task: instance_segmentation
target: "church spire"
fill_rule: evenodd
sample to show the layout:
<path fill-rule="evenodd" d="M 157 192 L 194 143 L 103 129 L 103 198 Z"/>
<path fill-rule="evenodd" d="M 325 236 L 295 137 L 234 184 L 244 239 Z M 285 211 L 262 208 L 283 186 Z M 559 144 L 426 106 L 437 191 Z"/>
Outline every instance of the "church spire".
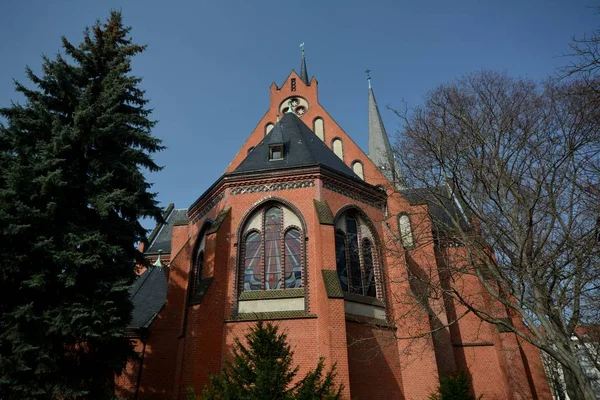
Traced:
<path fill-rule="evenodd" d="M 369 114 L 368 128 L 369 130 L 368 135 L 369 151 L 368 156 L 394 186 L 401 187 L 402 178 L 399 166 L 394 156 L 392 148 L 380 114 L 379 110 L 371 84 L 370 70 L 367 69 L 368 92 Z"/>
<path fill-rule="evenodd" d="M 304 42 L 300 44 L 300 46 L 302 55 L 301 60 L 301 66 L 300 77 L 304 82 L 307 85 L 311 84 L 310 83 L 308 77 L 304 48 Z"/>

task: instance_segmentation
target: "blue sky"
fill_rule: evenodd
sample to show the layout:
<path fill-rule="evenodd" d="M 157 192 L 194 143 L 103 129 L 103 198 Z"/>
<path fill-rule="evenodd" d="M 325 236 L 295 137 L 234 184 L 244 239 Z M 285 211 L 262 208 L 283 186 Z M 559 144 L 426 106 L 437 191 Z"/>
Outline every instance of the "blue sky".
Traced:
<path fill-rule="evenodd" d="M 39 72 L 42 54 L 52 56 L 60 51 L 60 36 L 64 35 L 76 44 L 81 40 L 83 28 L 98 19 L 105 19 L 111 8 L 122 9 L 125 23 L 133 27 L 132 36 L 137 42 L 148 44 L 148 50 L 134 60 L 134 74 L 141 76 L 158 124 L 154 130 L 168 148 L 156 156 L 157 163 L 165 166 L 163 171 L 148 175 L 163 206 L 173 201 L 178 208 L 186 208 L 218 178 L 268 108 L 270 82 L 282 83 L 292 69 L 299 70 L 300 56 L 299 43 L 305 42 L 309 75 L 318 78 L 320 102 L 364 150 L 367 146 L 367 88 L 364 71 L 368 68 L 372 70 L 373 85 L 380 107 L 401 105 L 403 99 L 410 107 L 420 104 L 425 94 L 440 84 L 481 69 L 504 71 L 512 75 L 540 79 L 555 73 L 557 67 L 567 64 L 570 39 L 599 27 L 600 18 L 591 0 L 415 1 L 358 1 L 354 0 L 286 1 L 238 0 L 149 1 L 5 0 L 0 6 L 0 107 L 20 100 L 13 90 L 12 78 L 25 81 L 24 67 L 28 65 Z M 382 110 L 388 132 L 393 135 L 400 123 L 390 111 Z"/>

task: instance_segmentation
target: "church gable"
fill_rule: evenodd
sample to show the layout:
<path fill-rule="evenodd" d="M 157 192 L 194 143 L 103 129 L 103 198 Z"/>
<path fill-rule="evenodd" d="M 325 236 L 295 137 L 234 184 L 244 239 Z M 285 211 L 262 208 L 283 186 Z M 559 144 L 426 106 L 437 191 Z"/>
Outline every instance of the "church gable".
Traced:
<path fill-rule="evenodd" d="M 233 172 L 243 163 L 253 150 L 259 146 L 281 118 L 291 109 L 294 114 L 307 126 L 313 135 L 324 143 L 355 175 L 373 185 L 381 184 L 386 185 L 388 181 L 366 154 L 336 122 L 320 104 L 318 100 L 318 82 L 314 77 L 306 84 L 303 78 L 293 70 L 279 88 L 274 82 L 270 88 L 270 104 L 269 108 L 227 168 L 226 173 Z"/>

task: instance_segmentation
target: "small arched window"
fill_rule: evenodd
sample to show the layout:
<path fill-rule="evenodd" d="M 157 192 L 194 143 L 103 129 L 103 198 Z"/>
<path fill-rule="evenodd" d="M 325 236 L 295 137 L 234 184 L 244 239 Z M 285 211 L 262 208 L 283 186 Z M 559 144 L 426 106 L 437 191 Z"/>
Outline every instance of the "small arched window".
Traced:
<path fill-rule="evenodd" d="M 352 164 L 352 168 L 355 173 L 362 179 L 364 180 L 364 175 L 363 166 L 361 162 L 357 161 Z"/>
<path fill-rule="evenodd" d="M 281 205 L 273 205 L 256 210 L 248 219 L 242 231 L 244 245 L 242 249 L 243 253 L 243 273 L 241 291 L 270 290 L 292 288 L 299 288 L 303 286 L 303 234 L 299 228 L 300 220 L 290 209 Z"/>
<path fill-rule="evenodd" d="M 343 160 L 344 156 L 343 155 L 343 144 L 341 140 L 342 139 L 337 138 L 333 140 L 332 145 L 334 153 L 341 159 Z"/>
<path fill-rule="evenodd" d="M 274 124 L 270 123 L 267 123 L 265 126 L 265 135 L 269 134 L 272 129 L 274 128 Z"/>
<path fill-rule="evenodd" d="M 325 140 L 324 129 L 324 121 L 322 118 L 318 117 L 314 120 L 314 132 L 318 138 L 319 137 L 323 142 Z"/>
<path fill-rule="evenodd" d="M 402 245 L 406 248 L 410 248 L 414 247 L 414 240 L 411 225 L 410 218 L 407 214 L 402 214 L 399 218 L 399 227 Z"/>
<path fill-rule="evenodd" d="M 373 239 L 373 234 L 368 226 L 360 215 L 354 210 L 348 210 L 341 214 L 337 219 L 335 224 L 336 228 L 335 234 L 336 268 L 342 289 L 346 292 L 373 297 L 377 296 L 376 282 L 377 276 L 375 271 L 375 267 Z"/>

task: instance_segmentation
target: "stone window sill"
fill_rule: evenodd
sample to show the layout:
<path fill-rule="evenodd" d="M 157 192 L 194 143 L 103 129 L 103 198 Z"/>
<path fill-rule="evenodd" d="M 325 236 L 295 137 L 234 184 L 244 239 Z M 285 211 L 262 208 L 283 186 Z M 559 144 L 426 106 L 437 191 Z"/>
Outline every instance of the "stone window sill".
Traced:
<path fill-rule="evenodd" d="M 384 303 L 380 300 L 379 299 L 367 296 L 360 295 L 352 293 L 344 293 L 344 299 L 349 301 L 376 306 L 381 307 L 385 307 Z"/>
<path fill-rule="evenodd" d="M 248 321 L 267 320 L 297 319 L 309 319 L 318 317 L 312 314 L 309 314 L 302 310 L 292 311 L 265 312 L 249 313 L 240 313 L 235 317 L 231 319 L 224 321 L 227 322 Z"/>
<path fill-rule="evenodd" d="M 290 298 L 295 298 L 304 297 L 305 293 L 304 288 L 293 288 L 295 289 L 275 290 L 253 291 L 246 291 L 242 292 L 238 298 L 240 301 L 249 300 L 277 299 Z"/>

